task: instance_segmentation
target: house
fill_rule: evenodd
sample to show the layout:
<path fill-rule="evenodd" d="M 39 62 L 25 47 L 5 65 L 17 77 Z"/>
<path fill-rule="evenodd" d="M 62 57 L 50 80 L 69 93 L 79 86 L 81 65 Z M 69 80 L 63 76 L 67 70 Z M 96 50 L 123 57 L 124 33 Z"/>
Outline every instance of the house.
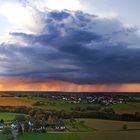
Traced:
<path fill-rule="evenodd" d="M 5 126 L 3 123 L 0 123 L 0 130 L 2 130 Z"/>
<path fill-rule="evenodd" d="M 60 121 L 56 123 L 55 126 L 55 130 L 58 131 L 65 131 L 66 130 L 65 123 L 62 121 Z"/>
<path fill-rule="evenodd" d="M 17 129 L 17 124 L 16 123 L 12 123 L 11 126 L 12 129 Z"/>

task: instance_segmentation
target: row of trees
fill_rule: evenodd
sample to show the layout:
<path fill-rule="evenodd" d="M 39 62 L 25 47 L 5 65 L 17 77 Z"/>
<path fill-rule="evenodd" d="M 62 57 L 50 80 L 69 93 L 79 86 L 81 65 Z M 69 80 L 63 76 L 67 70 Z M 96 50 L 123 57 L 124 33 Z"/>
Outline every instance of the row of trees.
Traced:
<path fill-rule="evenodd" d="M 36 109 L 28 107 L 0 107 L 0 112 L 11 112 L 27 114 L 29 116 L 37 120 L 37 119 L 39 120 L 43 119 L 46 120 L 49 116 L 50 114 L 56 116 L 58 118 L 66 119 L 73 118 L 91 118 L 104 119 L 115 120 L 132 121 L 140 121 L 140 115 L 137 111 L 135 114 L 129 114 L 127 113 L 123 114 L 119 114 L 115 113 L 115 111 L 111 108 L 105 108 L 101 110 L 96 108 L 92 110 L 92 108 L 87 108 L 89 109 L 85 111 L 81 111 L 79 108 L 72 110 L 69 112 L 63 111 L 65 110 L 59 111 L 48 111 L 40 109 Z"/>

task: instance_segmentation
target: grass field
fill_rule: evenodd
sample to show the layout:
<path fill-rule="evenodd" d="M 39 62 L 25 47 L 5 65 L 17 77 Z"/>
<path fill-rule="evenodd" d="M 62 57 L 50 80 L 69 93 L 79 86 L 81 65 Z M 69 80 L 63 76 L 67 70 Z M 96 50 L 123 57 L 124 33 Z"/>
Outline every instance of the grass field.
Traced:
<path fill-rule="evenodd" d="M 132 103 L 130 102 L 126 104 L 119 104 L 108 106 L 112 108 L 117 112 L 120 113 L 132 113 L 139 112 L 140 114 L 140 103 Z"/>
<path fill-rule="evenodd" d="M 93 131 L 85 132 L 69 132 L 63 133 L 59 132 L 43 133 L 41 134 L 37 133 L 25 134 L 21 136 L 18 137 L 17 140 L 125 140 L 123 139 L 130 140 L 139 140 L 140 138 L 140 122 L 131 122 L 113 121 L 106 120 L 88 119 L 78 119 L 78 121 L 84 120 L 82 121 L 86 122 L 84 124 L 88 127 L 93 128 Z M 122 130 L 122 125 L 125 125 L 123 124 L 127 124 L 128 128 L 128 130 L 126 131 Z M 9 140 L 9 139 L 5 137 L 0 134 L 0 140 Z M 95 130 L 96 128 L 96 132 Z"/>
<path fill-rule="evenodd" d="M 20 115 L 17 113 L 9 113 L 3 112 L 5 113 L 0 113 L 0 120 L 3 119 L 5 121 L 9 121 L 14 119 L 16 115 Z"/>
<path fill-rule="evenodd" d="M 139 140 L 140 138 L 140 131 L 112 131 L 108 132 L 109 131 L 105 132 L 100 132 L 84 133 L 62 133 L 56 134 L 58 133 L 52 134 L 54 133 L 38 134 L 24 134 L 24 135 L 17 138 L 17 140 Z M 1 135 L 0 136 L 0 140 L 8 140 L 8 138 L 6 138 Z"/>
<path fill-rule="evenodd" d="M 80 120 L 77 120 L 73 122 L 72 122 L 69 120 L 65 120 L 65 123 L 67 128 L 69 132 L 91 132 L 95 131 L 95 129 L 86 123 L 86 124 L 81 122 L 84 122 Z"/>
<path fill-rule="evenodd" d="M 80 136 L 78 134 L 74 133 L 62 133 L 56 134 L 58 133 L 54 134 L 51 133 L 47 134 L 39 134 L 41 135 L 37 134 L 25 134 L 25 135 L 18 138 L 17 140 L 81 140 Z"/>
<path fill-rule="evenodd" d="M 70 108 L 81 107 L 81 109 L 85 109 L 89 106 L 93 107 L 97 107 L 101 105 L 90 104 L 86 104 L 82 103 L 78 104 L 72 104 L 68 103 L 65 101 L 61 99 L 44 98 L 38 97 L 0 97 L 0 106 L 33 106 L 35 108 L 39 108 L 49 110 L 62 110 L 69 111 L 72 109 Z M 140 114 L 140 103 L 132 103 L 130 102 L 126 104 L 119 104 L 106 106 L 109 108 L 113 108 L 117 113 L 132 113 L 139 112 Z M 37 101 L 45 103 L 43 104 L 45 105 L 34 106 L 32 105 L 36 102 L 39 102 Z M 101 107 L 104 108 L 104 106 Z"/>
<path fill-rule="evenodd" d="M 43 134 L 39 136 L 35 137 L 37 135 L 33 134 L 30 136 L 31 135 L 26 135 L 18 139 L 19 140 L 32 140 L 30 139 L 38 140 L 36 139 L 43 140 L 61 140 L 65 139 L 63 140 L 125 140 L 123 139 L 130 140 L 139 140 L 140 138 L 140 122 L 132 122 L 114 121 L 107 120 L 91 119 L 78 119 L 77 123 L 78 122 L 81 121 L 81 120 L 85 122 L 85 126 L 92 129 L 88 130 L 91 132 L 82 132 L 63 134 L 65 133 L 57 134 Z M 122 127 L 125 123 L 128 127 L 128 130 L 126 131 L 122 130 Z"/>
<path fill-rule="evenodd" d="M 140 122 L 133 122 L 117 121 L 106 120 L 94 119 L 78 119 L 79 121 L 82 120 L 84 121 L 86 126 L 90 128 L 92 128 L 98 131 L 122 131 L 122 127 L 125 123 L 128 127 L 128 130 L 140 130 Z"/>
<path fill-rule="evenodd" d="M 119 131 L 117 132 L 100 132 L 84 133 L 64 133 L 66 134 L 62 133 L 57 134 L 55 133 L 56 134 L 51 133 L 41 134 L 24 134 L 24 135 L 17 138 L 17 140 L 126 140 L 124 139 L 129 140 L 139 140 L 140 136 L 140 131 Z M 0 140 L 9 140 L 4 137 L 1 137 L 0 135 Z"/>
<path fill-rule="evenodd" d="M 39 108 L 49 110 L 62 110 L 69 111 L 72 109 L 70 108 L 81 107 L 83 109 L 87 108 L 87 106 L 93 106 L 95 107 L 100 105 L 83 104 L 85 103 L 76 104 L 74 104 L 66 103 L 64 100 L 60 99 L 55 100 L 57 99 L 48 98 L 32 97 L 0 97 L 0 106 L 33 106 L 35 108 Z M 45 103 L 45 105 L 34 106 L 32 105 L 36 102 L 39 102 L 37 101 Z"/>
<path fill-rule="evenodd" d="M 140 131 L 112 131 L 108 132 L 108 131 L 106 132 L 99 132 L 85 133 L 81 133 L 79 134 L 81 139 L 82 140 L 140 140 Z"/>

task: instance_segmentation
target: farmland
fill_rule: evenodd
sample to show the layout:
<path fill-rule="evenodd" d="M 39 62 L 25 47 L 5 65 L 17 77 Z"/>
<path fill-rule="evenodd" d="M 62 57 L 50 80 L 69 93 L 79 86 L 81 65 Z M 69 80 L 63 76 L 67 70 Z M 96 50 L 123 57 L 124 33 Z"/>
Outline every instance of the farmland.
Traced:
<path fill-rule="evenodd" d="M 92 131 L 87 132 L 63 133 L 58 134 L 56 133 L 53 134 L 51 133 L 39 135 L 38 134 L 37 138 L 35 134 L 30 135 L 26 134 L 18 139 L 19 140 L 24 140 L 24 139 L 28 140 L 28 139 L 30 140 L 31 138 L 35 140 L 39 139 L 42 140 L 48 139 L 49 140 L 57 139 L 57 140 L 61 139 L 74 140 L 93 140 L 119 140 L 117 139 L 122 140 L 126 139 L 129 140 L 139 140 L 140 134 L 140 122 L 132 122 L 114 121 L 105 120 L 91 119 L 79 119 L 84 121 L 86 126 L 93 129 Z M 122 126 L 127 123 L 128 129 L 127 131 L 122 130 Z"/>
<path fill-rule="evenodd" d="M 61 110 L 70 111 L 71 109 L 72 108 L 81 106 L 79 107 L 84 108 L 86 108 L 88 106 L 93 106 L 95 107 L 100 105 L 83 104 L 85 103 L 75 104 L 66 103 L 65 101 L 64 101 L 60 99 L 55 100 L 57 99 L 48 98 L 32 97 L 0 97 L 0 106 L 25 106 L 30 107 L 32 106 L 34 108 L 39 108 L 49 110 Z M 37 102 L 43 102 L 44 104 L 45 105 L 34 106 L 33 104 Z"/>
<path fill-rule="evenodd" d="M 121 140 L 125 139 L 130 140 L 135 137 L 135 140 L 138 140 L 140 136 L 140 124 L 139 120 L 140 116 L 140 105 L 139 98 L 134 99 L 134 95 L 131 99 L 127 96 L 109 96 L 101 95 L 87 97 L 71 95 L 65 96 L 60 94 L 55 96 L 49 95 L 51 96 L 39 96 L 41 95 L 35 96 L 31 95 L 27 96 L 16 95 L 12 96 L 6 95 L 0 97 L 0 120 L 4 119 L 6 125 L 10 126 L 13 121 L 15 117 L 19 119 L 19 118 L 24 120 L 23 123 L 30 120 L 35 124 L 37 123 L 37 125 L 33 125 L 29 134 L 27 130 L 22 135 L 17 137 L 17 140 L 28 140 L 32 139 L 36 140 L 40 139 L 41 140 L 60 140 L 66 139 L 69 140 L 112 140 Z M 63 132 L 55 129 L 55 123 L 58 123 L 59 121 L 63 121 L 66 129 Z M 0 140 L 8 140 L 7 136 L 0 134 Z M 45 128 L 44 132 L 37 130 L 36 126 L 40 128 Z M 124 125 L 126 127 L 124 130 Z M 23 116 L 20 114 L 24 114 Z M 48 124 L 47 126 L 44 124 Z"/>
<path fill-rule="evenodd" d="M 114 131 L 110 132 L 101 132 L 85 133 L 81 133 L 79 134 L 81 139 L 82 140 L 125 140 L 123 139 L 132 140 L 139 140 L 140 136 L 140 131 L 124 131 L 126 132 L 120 131 Z"/>
<path fill-rule="evenodd" d="M 39 140 L 37 139 L 42 140 L 47 140 L 45 139 L 50 140 L 67 140 L 65 139 L 70 140 L 81 140 L 80 136 L 79 135 L 75 133 L 76 134 L 69 133 L 71 134 L 66 133 L 68 134 L 42 134 L 38 135 L 36 134 L 32 134 L 28 135 L 30 134 L 25 134 L 25 135 L 18 138 L 18 140 L 32 140 L 30 139 Z"/>
<path fill-rule="evenodd" d="M 82 109 L 86 109 L 88 107 L 99 107 L 104 108 L 104 106 L 102 106 L 99 104 L 81 103 L 78 104 L 68 103 L 65 101 L 61 99 L 56 99 L 45 97 L 47 98 L 35 97 L 0 97 L 0 106 L 23 106 L 37 108 L 48 110 L 54 110 L 61 111 L 59 110 L 71 111 L 72 108 L 80 107 Z M 139 112 L 140 114 L 140 103 L 130 102 L 129 101 L 126 105 L 125 103 L 119 104 L 109 105 L 106 107 L 111 108 L 116 112 L 119 113 L 132 113 Z M 37 102 L 43 102 L 43 104 L 41 105 L 35 105 L 33 104 Z"/>
<path fill-rule="evenodd" d="M 28 106 L 32 105 L 28 102 L 23 101 L 19 99 L 17 98 L 19 97 L 0 97 L 0 106 Z"/>
<path fill-rule="evenodd" d="M 96 119 L 77 119 L 79 120 L 83 120 L 85 123 L 85 125 L 91 128 L 96 130 L 97 131 L 120 131 L 122 130 L 122 126 L 125 124 L 127 125 L 129 130 L 140 130 L 140 122 L 135 122 L 119 121 L 104 120 Z"/>
<path fill-rule="evenodd" d="M 5 113 L 0 113 L 0 120 L 3 119 L 5 120 L 3 121 L 10 121 L 14 119 L 16 115 L 19 115 L 19 113 L 13 113 L 3 112 Z"/>
<path fill-rule="evenodd" d="M 140 103 L 138 103 L 128 102 L 127 104 L 122 104 L 112 105 L 108 106 L 112 108 L 118 113 L 132 113 L 139 112 L 140 114 Z"/>
<path fill-rule="evenodd" d="M 24 134 L 24 135 L 17 138 L 17 140 L 32 140 L 30 139 L 39 140 L 47 140 L 45 139 L 50 140 L 94 140 L 92 139 L 97 140 L 119 140 L 117 139 L 122 140 L 126 139 L 129 140 L 139 140 L 140 135 L 140 131 L 113 131 L 107 132 L 109 131 L 105 132 L 106 131 L 102 132 L 96 132 L 80 133 L 54 133 L 38 134 Z M 3 140 L 8 140 L 8 139 L 0 135 L 0 139 Z"/>

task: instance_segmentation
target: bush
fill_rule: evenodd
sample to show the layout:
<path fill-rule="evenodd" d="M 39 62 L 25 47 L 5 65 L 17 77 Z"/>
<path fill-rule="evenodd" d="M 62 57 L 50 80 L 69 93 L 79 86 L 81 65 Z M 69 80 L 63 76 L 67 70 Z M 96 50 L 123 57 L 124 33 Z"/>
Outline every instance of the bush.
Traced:
<path fill-rule="evenodd" d="M 15 118 L 15 120 L 19 121 L 17 122 L 25 121 L 26 120 L 26 116 L 24 115 L 16 115 Z"/>
<path fill-rule="evenodd" d="M 42 133 L 46 133 L 46 129 L 42 129 L 41 131 Z"/>
<path fill-rule="evenodd" d="M 84 125 L 86 123 L 84 122 L 86 121 L 82 120 L 81 119 L 80 124 Z"/>
<path fill-rule="evenodd" d="M 12 133 L 11 128 L 9 127 L 5 127 L 2 132 L 2 134 L 11 135 Z"/>
<path fill-rule="evenodd" d="M 10 127 L 5 127 L 2 132 L 3 135 L 6 135 L 4 137 L 8 140 L 14 140 L 14 138 L 12 134 L 12 131 Z"/>
<path fill-rule="evenodd" d="M 128 127 L 125 123 L 122 128 L 124 129 L 122 130 L 127 130 L 128 128 Z"/>

